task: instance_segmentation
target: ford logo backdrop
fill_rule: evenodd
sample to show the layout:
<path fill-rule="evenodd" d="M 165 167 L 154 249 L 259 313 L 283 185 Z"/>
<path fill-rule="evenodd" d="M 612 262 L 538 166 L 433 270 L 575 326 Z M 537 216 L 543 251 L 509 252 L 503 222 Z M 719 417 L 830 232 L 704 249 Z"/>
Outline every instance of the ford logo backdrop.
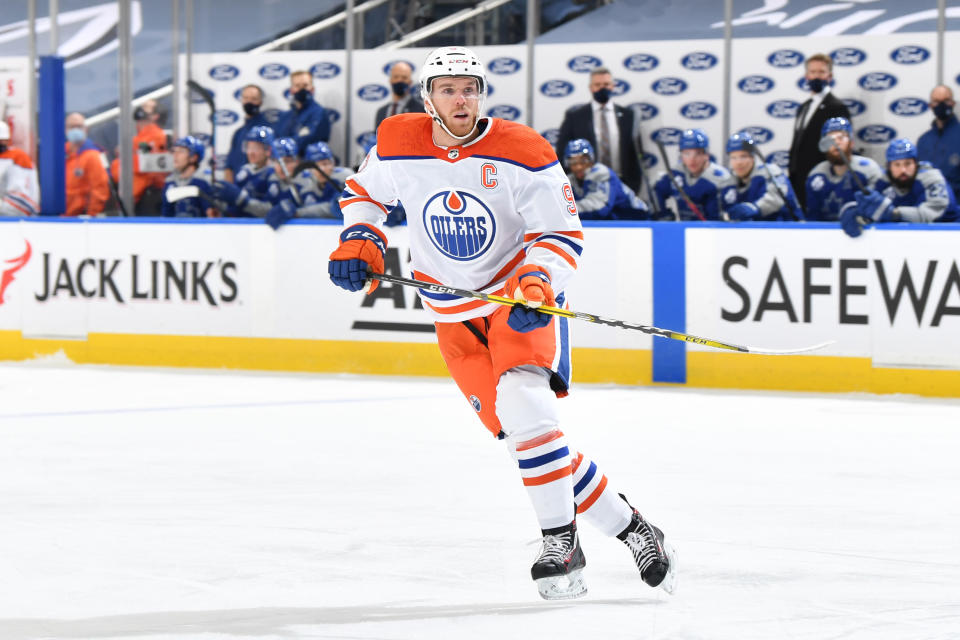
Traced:
<path fill-rule="evenodd" d="M 830 56 L 836 66 L 854 66 L 862 63 L 866 60 L 867 54 L 863 51 L 855 48 L 843 47 L 830 52 Z"/>
<path fill-rule="evenodd" d="M 867 109 L 866 104 L 858 100 L 852 99 L 843 99 L 842 101 L 848 109 L 852 118 L 853 117 L 863 114 Z"/>
<path fill-rule="evenodd" d="M 766 162 L 774 164 L 784 169 L 789 168 L 789 151 L 783 150 L 779 150 L 771 153 L 766 156 Z"/>
<path fill-rule="evenodd" d="M 658 108 L 653 104 L 642 102 L 633 103 L 628 107 L 640 113 L 641 120 L 649 120 L 656 117 L 659 112 Z"/>
<path fill-rule="evenodd" d="M 642 161 L 642 165 L 644 170 L 648 170 L 656 166 L 658 162 L 658 158 L 654 154 L 650 153 L 644 152 Z"/>
<path fill-rule="evenodd" d="M 674 145 L 678 144 L 683 130 L 671 127 L 665 127 L 656 130 L 651 133 L 651 139 L 664 145 Z"/>
<path fill-rule="evenodd" d="M 740 133 L 746 134 L 758 144 L 764 144 L 773 139 L 774 135 L 771 130 L 763 127 L 755 126 L 748 127 L 745 127 L 740 130 Z"/>
<path fill-rule="evenodd" d="M 680 109 L 680 114 L 685 118 L 697 120 L 707 119 L 714 116 L 717 112 L 717 108 L 713 105 L 705 102 L 695 101 L 683 105 Z"/>
<path fill-rule="evenodd" d="M 556 79 L 545 82 L 540 87 L 541 93 L 548 97 L 553 97 L 555 98 L 564 97 L 571 94 L 574 90 L 574 86 L 569 82 L 560 79 Z"/>
<path fill-rule="evenodd" d="M 507 75 L 515 73 L 520 70 L 522 65 L 520 61 L 516 59 L 508 57 L 499 57 L 491 60 L 488 64 L 488 69 L 491 73 L 499 75 Z"/>
<path fill-rule="evenodd" d="M 218 109 L 214 115 L 214 121 L 217 126 L 226 126 L 231 125 L 239 121 L 240 117 L 238 114 L 232 111 L 223 109 Z"/>
<path fill-rule="evenodd" d="M 749 94 L 755 94 L 764 93 L 772 90 L 775 84 L 772 78 L 760 75 L 751 75 L 743 78 L 738 82 L 738 88 L 742 91 Z"/>
<path fill-rule="evenodd" d="M 340 66 L 331 62 L 320 62 L 313 65 L 310 69 L 310 71 L 313 77 L 323 79 L 330 79 L 340 74 L 341 70 Z"/>
<path fill-rule="evenodd" d="M 389 90 L 385 87 L 381 85 L 371 83 L 364 85 L 358 89 L 357 94 L 359 98 L 365 101 L 379 101 L 385 99 L 389 94 Z"/>
<path fill-rule="evenodd" d="M 285 78 L 289 73 L 289 68 L 283 64 L 277 63 L 269 63 L 260 67 L 259 74 L 262 78 L 269 80 L 275 80 Z"/>
<path fill-rule="evenodd" d="M 521 113 L 519 108 L 509 105 L 496 105 L 488 110 L 488 116 L 512 121 L 517 119 Z"/>
<path fill-rule="evenodd" d="M 579 73 L 588 73 L 598 67 L 602 66 L 602 60 L 594 56 L 588 55 L 582 55 L 571 58 L 566 65 L 573 71 Z"/>
<path fill-rule="evenodd" d="M 887 143 L 896 137 L 896 130 L 890 127 L 883 125 L 869 125 L 860 129 L 857 134 L 860 139 L 866 143 L 876 144 Z"/>
<path fill-rule="evenodd" d="M 787 68 L 799 66 L 804 61 L 805 57 L 801 52 L 789 49 L 776 50 L 768 56 L 767 60 L 770 65 L 777 68 Z"/>
<path fill-rule="evenodd" d="M 658 58 L 652 55 L 643 53 L 638 53 L 630 56 L 625 59 L 623 63 L 625 68 L 631 71 L 635 71 L 640 72 L 652 70 L 658 66 L 659 62 Z"/>
<path fill-rule="evenodd" d="M 612 91 L 612 95 L 616 96 L 620 96 L 630 91 L 630 84 L 625 81 L 617 78 L 614 82 L 614 87 Z"/>
<path fill-rule="evenodd" d="M 677 95 L 683 92 L 687 89 L 687 83 L 682 79 L 674 77 L 663 77 L 652 83 L 651 87 L 654 92 L 661 95 Z"/>
<path fill-rule="evenodd" d="M 240 74 L 240 70 L 238 68 L 228 64 L 221 64 L 210 68 L 209 75 L 212 79 L 220 81 L 226 81 L 234 79 Z"/>
<path fill-rule="evenodd" d="M 768 105 L 766 109 L 769 115 L 776 118 L 795 118 L 801 103 L 791 100 L 776 100 Z"/>
<path fill-rule="evenodd" d="M 341 115 L 339 111 L 335 109 L 329 107 L 325 107 L 325 111 L 329 122 L 333 124 L 341 119 Z"/>
<path fill-rule="evenodd" d="M 890 55 L 891 59 L 896 63 L 903 64 L 918 64 L 923 62 L 930 58 L 930 52 L 924 47 L 913 45 L 904 45 L 893 50 Z"/>
<path fill-rule="evenodd" d="M 928 104 L 923 98 L 905 97 L 896 100 L 891 103 L 889 108 L 892 113 L 899 116 L 915 116 L 923 114 L 928 108 Z"/>
<path fill-rule="evenodd" d="M 557 142 L 559 138 L 560 130 L 557 128 L 553 128 L 541 132 L 541 136 L 549 142 L 552 146 L 556 146 Z"/>
<path fill-rule="evenodd" d="M 717 57 L 710 53 L 706 52 L 693 52 L 681 58 L 681 63 L 683 67 L 689 70 L 705 70 L 714 67 L 718 61 Z"/>
<path fill-rule="evenodd" d="M 872 72 L 861 76 L 857 84 L 862 88 L 869 91 L 883 91 L 888 90 L 897 84 L 897 78 L 890 74 L 883 72 Z"/>

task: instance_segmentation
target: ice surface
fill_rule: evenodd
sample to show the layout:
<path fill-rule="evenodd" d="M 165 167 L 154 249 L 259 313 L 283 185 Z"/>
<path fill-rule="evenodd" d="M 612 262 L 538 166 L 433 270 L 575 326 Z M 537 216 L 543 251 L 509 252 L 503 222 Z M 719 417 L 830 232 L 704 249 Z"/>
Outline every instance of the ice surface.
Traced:
<path fill-rule="evenodd" d="M 675 543 L 683 560 L 675 597 L 643 585 L 625 546 L 581 525 L 589 594 L 579 601 L 544 603 L 528 575 L 540 533 L 505 446 L 488 435 L 450 381 L 63 366 L 55 363 L 0 366 L 0 638 L 218 639 L 222 638 L 477 639 L 547 638 L 852 639 L 957 638 L 960 626 L 960 402 L 946 400 L 579 386 L 560 405 L 568 440 L 600 463 L 611 482 Z"/>

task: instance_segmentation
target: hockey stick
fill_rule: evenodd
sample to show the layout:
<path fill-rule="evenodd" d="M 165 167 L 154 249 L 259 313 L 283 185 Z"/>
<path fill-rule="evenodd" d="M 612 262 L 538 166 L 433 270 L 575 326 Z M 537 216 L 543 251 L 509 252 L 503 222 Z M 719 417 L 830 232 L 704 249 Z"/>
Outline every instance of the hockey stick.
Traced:
<path fill-rule="evenodd" d="M 839 149 L 834 139 L 829 136 L 825 136 L 818 142 L 818 147 L 821 152 L 825 154 L 835 147 L 838 153 L 841 157 L 848 170 L 851 174 L 858 187 L 864 195 L 868 195 L 869 191 L 865 186 L 857 173 L 853 170 L 845 153 Z"/>
<path fill-rule="evenodd" d="M 656 218 L 659 219 L 661 215 L 659 204 L 650 183 L 645 167 L 645 154 L 643 146 L 641 122 L 642 122 L 642 115 L 639 109 L 635 108 L 633 111 L 635 126 L 634 136 L 636 151 L 637 149 L 639 167 L 644 185 L 651 200 L 651 202 Z"/>
<path fill-rule="evenodd" d="M 343 185 L 319 167 L 316 162 L 308 161 L 303 161 L 295 167 L 294 174 L 295 176 L 307 169 L 315 169 L 329 181 L 333 185 L 339 190 L 343 190 Z"/>
<path fill-rule="evenodd" d="M 192 79 L 188 79 L 186 83 L 188 88 L 199 95 L 207 105 L 210 111 L 211 135 L 211 157 L 210 161 L 211 177 L 211 181 L 216 181 L 216 109 L 213 97 L 213 92 L 205 88 Z"/>
<path fill-rule="evenodd" d="M 301 207 L 303 204 L 301 197 L 294 188 L 293 184 L 293 180 L 288 169 L 287 168 L 283 158 L 277 158 L 275 161 L 281 168 L 287 182 L 287 188 L 291 196 L 297 207 Z M 295 171 L 295 175 L 299 172 Z"/>
<path fill-rule="evenodd" d="M 791 212 L 796 220 L 802 220 L 791 207 L 786 195 L 774 178 L 767 164 L 763 155 L 755 143 L 745 139 L 742 144 L 749 152 L 753 154 L 759 159 L 761 166 L 765 171 L 769 179 L 784 202 L 785 206 L 791 209 Z"/>
<path fill-rule="evenodd" d="M 105 170 L 107 175 L 109 184 L 112 190 L 113 195 L 116 200 L 120 211 L 124 217 L 129 217 L 129 216 L 122 198 L 120 197 L 118 185 L 114 179 L 110 170 L 110 164 L 107 159 L 105 154 L 102 152 L 100 153 L 101 163 Z"/>
<path fill-rule="evenodd" d="M 650 326 L 627 322 L 550 306 L 540 306 L 535 309 L 543 313 L 568 318 L 583 320 L 594 323 L 640 331 L 644 333 L 719 349 L 739 352 L 772 355 L 792 355 L 820 349 L 832 343 L 831 341 L 803 348 L 788 350 L 775 350 L 741 346 Z M 472 298 L 507 306 L 522 304 L 511 298 L 465 289 L 456 288 L 397 276 L 368 272 L 371 279 L 424 289 L 435 293 L 448 294 L 464 298 Z"/>
<path fill-rule="evenodd" d="M 693 202 L 681 184 L 677 184 L 674 176 L 663 144 L 659 140 L 655 140 L 656 144 L 658 148 L 669 178 L 672 183 L 674 183 L 683 199 L 688 206 L 698 217 L 702 221 L 706 221 L 705 217 L 697 206 Z"/>

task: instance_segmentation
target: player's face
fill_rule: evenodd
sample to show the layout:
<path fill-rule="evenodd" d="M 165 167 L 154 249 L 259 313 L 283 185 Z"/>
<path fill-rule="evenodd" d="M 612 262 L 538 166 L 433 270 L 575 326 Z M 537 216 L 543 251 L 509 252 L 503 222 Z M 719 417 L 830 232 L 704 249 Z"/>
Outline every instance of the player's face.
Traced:
<path fill-rule="evenodd" d="M 917 170 L 917 162 L 913 158 L 897 159 L 891 162 L 888 168 L 890 175 L 894 182 L 898 187 L 905 187 L 910 185 L 915 178 Z"/>
<path fill-rule="evenodd" d="M 190 164 L 190 152 L 186 147 L 173 147 L 173 164 L 174 170 L 181 172 Z"/>
<path fill-rule="evenodd" d="M 248 141 L 245 145 L 244 149 L 248 162 L 257 166 L 261 166 L 267 161 L 268 153 L 266 146 L 260 142 Z"/>
<path fill-rule="evenodd" d="M 729 159 L 731 171 L 739 178 L 743 179 L 747 177 L 753 169 L 754 163 L 752 154 L 745 151 L 732 151 L 729 155 Z"/>
<path fill-rule="evenodd" d="M 478 117 L 480 93 L 477 80 L 472 78 L 449 77 L 451 78 L 439 78 L 433 81 L 430 94 L 431 101 L 438 115 L 450 132 L 457 136 L 465 136 L 472 130 Z"/>
<path fill-rule="evenodd" d="M 578 180 L 582 180 L 588 171 L 593 165 L 593 163 L 590 159 L 589 155 L 585 154 L 581 154 L 579 155 L 570 157 L 567 161 L 568 166 L 571 172 Z"/>
<path fill-rule="evenodd" d="M 298 159 L 296 157 L 286 156 L 274 161 L 278 164 L 282 162 L 288 174 L 292 177 L 298 163 Z M 282 167 L 278 166 L 275 169 L 279 176 L 286 177 Z"/>
<path fill-rule="evenodd" d="M 681 159 L 684 165 L 689 172 L 694 175 L 699 175 L 705 168 L 709 160 L 708 154 L 702 149 L 686 149 L 681 151 Z"/>
<path fill-rule="evenodd" d="M 825 154 L 828 161 L 835 165 L 845 164 L 841 154 L 845 155 L 849 158 L 851 147 L 851 141 L 847 133 L 843 131 L 832 131 L 827 134 L 827 137 L 831 138 L 835 143 L 833 147 Z"/>
<path fill-rule="evenodd" d="M 811 80 L 818 78 L 824 80 L 828 85 L 832 78 L 832 73 L 825 62 L 818 60 L 808 61 L 806 66 L 805 77 L 808 82 Z"/>

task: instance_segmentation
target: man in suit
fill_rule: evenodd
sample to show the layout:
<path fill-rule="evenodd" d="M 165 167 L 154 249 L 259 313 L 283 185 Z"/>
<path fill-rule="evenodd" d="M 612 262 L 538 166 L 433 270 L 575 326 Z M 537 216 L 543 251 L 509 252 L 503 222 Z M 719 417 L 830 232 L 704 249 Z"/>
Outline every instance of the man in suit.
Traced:
<path fill-rule="evenodd" d="M 832 71 L 833 60 L 825 54 L 814 54 L 805 61 L 805 78 L 810 88 L 811 96 L 799 107 L 794 125 L 794 134 L 790 150 L 789 167 L 789 177 L 802 208 L 806 209 L 806 198 L 805 183 L 808 175 L 812 168 L 825 158 L 819 148 L 820 132 L 825 122 L 830 118 L 839 117 L 850 119 L 849 111 L 845 104 L 831 93 L 830 86 L 833 80 Z"/>
<path fill-rule="evenodd" d="M 614 85 L 611 71 L 603 66 L 591 70 L 589 87 L 592 95 L 592 102 L 569 109 L 565 114 L 556 145 L 558 157 L 562 157 L 569 141 L 580 138 L 588 140 L 597 153 L 597 161 L 613 169 L 627 186 L 636 192 L 640 189 L 642 178 L 636 143 L 633 134 L 636 114 L 631 109 L 615 104 L 611 101 Z"/>
<path fill-rule="evenodd" d="M 386 117 L 403 113 L 424 112 L 424 106 L 421 100 L 410 92 L 412 84 L 412 69 L 408 63 L 398 60 L 391 65 L 389 75 L 392 93 L 390 101 L 378 109 L 375 120 L 375 130 Z"/>

